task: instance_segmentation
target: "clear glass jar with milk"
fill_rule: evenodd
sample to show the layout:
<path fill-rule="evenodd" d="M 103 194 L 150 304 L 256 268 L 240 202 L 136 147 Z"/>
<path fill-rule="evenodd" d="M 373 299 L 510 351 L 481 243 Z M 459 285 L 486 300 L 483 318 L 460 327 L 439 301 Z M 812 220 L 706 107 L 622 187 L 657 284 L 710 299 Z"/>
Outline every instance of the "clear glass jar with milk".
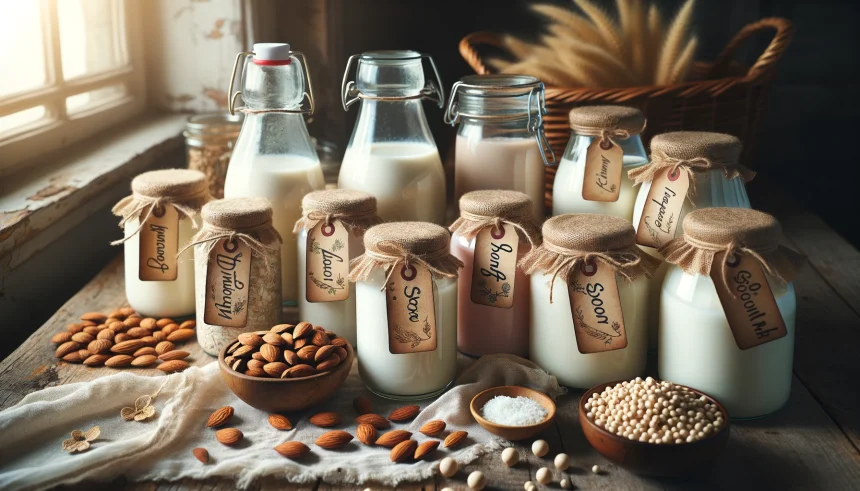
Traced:
<path fill-rule="evenodd" d="M 372 227 L 364 235 L 365 254 L 354 261 L 350 271 L 350 280 L 355 282 L 357 335 L 362 350 L 358 362 L 359 374 L 369 390 L 381 396 L 393 399 L 420 399 L 432 397 L 444 391 L 454 380 L 457 367 L 457 275 L 464 263 L 449 253 L 449 232 L 438 225 L 422 222 L 391 222 Z"/>
<path fill-rule="evenodd" d="M 645 116 L 638 109 L 621 106 L 586 106 L 575 108 L 568 113 L 572 135 L 559 166 L 553 185 L 553 215 L 572 213 L 595 213 L 616 216 L 631 221 L 636 194 L 631 181 L 626 172 L 647 163 L 647 156 L 639 135 L 645 126 Z"/>
<path fill-rule="evenodd" d="M 546 112 L 543 83 L 535 77 L 520 75 L 472 75 L 463 78 L 453 86 L 444 118 L 445 122 L 452 125 L 459 124 L 455 149 L 455 199 L 459 200 L 465 193 L 476 190 L 497 189 L 515 190 L 526 194 L 532 199 L 535 220 L 544 220 L 545 166 L 555 164 L 555 156 L 544 134 L 543 117 Z"/>
<path fill-rule="evenodd" d="M 290 50 L 289 44 L 277 43 L 254 44 L 254 53 L 239 53 L 234 70 L 242 63 L 242 91 L 233 93 L 233 75 L 231 82 L 230 113 L 234 112 L 233 104 L 237 95 L 241 94 L 246 106 L 238 109 L 246 115 L 229 163 L 224 188 L 224 197 L 265 197 L 271 202 L 273 209 L 273 225 L 282 237 L 290 237 L 294 225 L 301 216 L 301 201 L 305 194 L 324 187 L 324 179 L 320 163 L 303 118 L 303 114 L 312 114 L 314 107 L 313 93 L 304 54 Z M 282 301 L 294 304 L 298 296 L 297 277 L 297 251 L 295 241 L 285 240 L 281 248 Z"/>
<path fill-rule="evenodd" d="M 683 232 L 683 220 L 687 213 L 698 208 L 716 207 L 749 208 L 750 204 L 744 184 L 753 178 L 755 173 L 740 164 L 739 159 L 742 147 L 739 139 L 731 135 L 708 132 L 685 132 L 657 134 L 651 141 L 651 162 L 647 165 L 630 170 L 628 175 L 635 185 L 641 185 L 634 205 L 633 224 L 637 232 L 637 244 L 646 252 L 662 260 L 658 249 Z M 652 350 L 657 349 L 657 330 L 661 292 L 668 264 L 663 262 L 650 280 L 649 299 L 649 345 Z"/>
<path fill-rule="evenodd" d="M 549 218 L 542 227 L 544 242 L 521 260 L 520 265 L 531 278 L 531 330 L 530 349 L 531 359 L 557 377 L 563 385 L 578 388 L 588 388 L 601 383 L 637 377 L 645 370 L 647 350 L 647 277 L 653 273 L 658 261 L 636 247 L 633 228 L 627 220 L 612 216 L 592 214 L 568 214 Z"/>
<path fill-rule="evenodd" d="M 672 265 L 663 283 L 659 328 L 658 370 L 661 378 L 698 389 L 714 397 L 724 405 L 732 418 L 750 418 L 763 416 L 779 409 L 788 400 L 791 390 L 796 311 L 795 290 L 790 282 L 803 262 L 803 255 L 780 244 L 783 239 L 780 225 L 772 216 L 755 210 L 738 208 L 702 208 L 685 215 L 683 236 L 669 242 L 659 250 Z"/>
<path fill-rule="evenodd" d="M 441 109 L 444 101 L 444 91 L 431 57 L 414 51 L 373 51 L 350 57 L 343 77 L 342 100 L 344 109 L 361 100 L 358 117 L 343 159 L 338 181 L 338 188 L 360 190 L 376 197 L 379 216 L 388 221 L 421 221 L 444 224 L 446 205 L 445 177 L 441 161 L 422 106 L 424 98 L 436 101 Z M 435 80 L 425 80 L 423 62 L 426 58 L 433 70 Z M 348 81 L 353 64 L 357 65 L 355 81 Z"/>

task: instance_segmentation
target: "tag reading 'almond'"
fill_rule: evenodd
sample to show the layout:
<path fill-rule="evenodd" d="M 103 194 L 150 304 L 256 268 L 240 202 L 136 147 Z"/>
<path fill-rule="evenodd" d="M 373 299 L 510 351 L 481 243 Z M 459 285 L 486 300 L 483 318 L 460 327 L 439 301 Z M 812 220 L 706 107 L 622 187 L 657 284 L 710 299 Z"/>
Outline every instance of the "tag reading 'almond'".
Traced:
<path fill-rule="evenodd" d="M 582 193 L 583 199 L 590 201 L 613 202 L 617 201 L 620 193 L 620 185 L 622 176 L 623 152 L 619 145 L 612 143 L 609 139 L 603 140 L 599 137 L 593 139 L 587 150 L 584 173 Z"/>
<path fill-rule="evenodd" d="M 306 252 L 306 301 L 311 302 L 324 302 L 341 301 L 349 298 L 349 234 L 347 229 L 340 220 L 335 220 L 327 225 L 321 221 L 308 232 Z"/>
<path fill-rule="evenodd" d="M 398 354 L 434 351 L 437 346 L 437 333 L 433 284 L 431 272 L 422 266 L 407 266 L 399 262 L 386 287 L 387 314 L 389 339 L 389 351 L 393 354 Z"/>
<path fill-rule="evenodd" d="M 679 227 L 681 210 L 690 184 L 688 173 L 677 169 L 667 169 L 659 174 L 652 182 L 642 213 L 637 232 L 637 244 L 658 248 L 674 238 Z"/>
<path fill-rule="evenodd" d="M 779 311 L 772 291 L 761 266 L 754 258 L 746 254 L 738 255 L 728 261 L 726 270 L 727 282 L 732 291 L 727 290 L 721 278 L 721 267 L 725 252 L 715 254 L 711 275 L 728 322 L 737 345 L 742 351 L 784 337 L 787 333 L 784 321 Z"/>
<path fill-rule="evenodd" d="M 157 206 L 144 223 L 139 233 L 139 280 L 144 281 L 174 281 L 177 277 L 177 263 L 178 241 L 179 215 L 175 207 L 169 204 Z"/>
<path fill-rule="evenodd" d="M 204 317 L 204 323 L 212 325 L 226 327 L 245 327 L 247 320 L 248 299 L 250 283 L 251 252 L 249 246 L 239 240 L 219 239 L 209 254 L 206 281 L 206 295 Z"/>
<path fill-rule="evenodd" d="M 481 230 L 476 237 L 470 298 L 473 303 L 500 308 L 510 308 L 513 303 L 516 272 L 516 267 L 519 238 L 514 226 L 509 224 L 502 224 L 503 229 L 499 230 L 494 227 L 487 227 Z"/>
<path fill-rule="evenodd" d="M 622 349 L 628 346 L 621 304 L 614 270 L 599 262 L 580 263 L 580 265 L 568 287 L 569 296 L 578 350 L 585 354 Z"/>

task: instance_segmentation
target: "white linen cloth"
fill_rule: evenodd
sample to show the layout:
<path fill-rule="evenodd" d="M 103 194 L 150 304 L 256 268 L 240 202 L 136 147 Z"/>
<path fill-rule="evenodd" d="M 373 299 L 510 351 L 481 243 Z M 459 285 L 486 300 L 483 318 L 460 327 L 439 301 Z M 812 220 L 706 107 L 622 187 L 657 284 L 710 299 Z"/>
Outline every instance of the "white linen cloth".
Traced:
<path fill-rule="evenodd" d="M 331 400 L 300 414 L 288 414 L 295 429 L 280 432 L 268 424 L 267 413 L 250 407 L 236 397 L 222 381 L 216 362 L 164 377 L 140 376 L 128 371 L 90 381 L 48 388 L 28 395 L 18 404 L 0 413 L 0 489 L 39 489 L 86 480 L 107 481 L 123 475 L 136 481 L 218 477 L 235 478 L 238 488 L 245 488 L 259 477 L 270 475 L 305 484 L 320 478 L 331 484 L 360 484 L 370 480 L 388 486 L 431 477 L 442 457 L 450 456 L 463 465 L 487 452 L 501 448 L 505 442 L 480 428 L 469 413 L 469 402 L 480 390 L 501 385 L 520 385 L 533 388 L 555 398 L 564 392 L 555 378 L 531 362 L 511 355 L 492 355 L 473 361 L 462 356 L 456 385 L 435 400 L 420 402 L 422 413 L 411 422 L 391 426 L 411 431 L 419 442 L 429 439 L 417 431 L 425 422 L 439 418 L 447 423 L 447 431 L 468 430 L 468 439 L 455 450 L 438 449 L 431 460 L 408 464 L 391 463 L 388 448 L 368 447 L 355 440 L 342 449 L 331 451 L 316 446 L 313 441 L 326 430 L 309 425 L 306 418 L 320 410 L 335 410 L 342 418 L 342 424 L 330 429 L 343 429 L 355 435 L 353 400 L 357 395 L 370 395 L 361 382 L 355 366 L 342 387 Z M 244 439 L 237 447 L 226 447 L 216 441 L 213 429 L 204 427 L 210 413 L 226 404 L 235 407 L 235 414 L 227 425 L 243 431 Z M 86 430 L 96 425 L 101 427 L 101 435 L 85 453 L 68 454 L 60 446 L 73 430 Z M 137 396 L 156 393 L 155 416 L 143 422 L 125 421 L 120 416 L 121 408 L 134 405 Z M 300 440 L 311 448 L 310 456 L 295 462 L 278 455 L 272 448 L 287 440 Z M 384 416 L 403 403 L 371 397 L 375 411 Z M 211 461 L 206 466 L 193 457 L 192 448 L 207 448 Z"/>

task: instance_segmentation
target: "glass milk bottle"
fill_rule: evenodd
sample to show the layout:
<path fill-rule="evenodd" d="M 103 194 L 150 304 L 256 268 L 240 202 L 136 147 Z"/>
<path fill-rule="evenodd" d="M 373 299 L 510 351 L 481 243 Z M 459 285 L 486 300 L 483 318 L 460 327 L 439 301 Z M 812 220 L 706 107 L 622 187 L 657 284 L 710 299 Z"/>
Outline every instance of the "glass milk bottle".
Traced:
<path fill-rule="evenodd" d="M 473 75 L 465 77 L 453 85 L 444 119 L 451 125 L 459 124 L 455 149 L 455 199 L 459 200 L 466 192 L 488 189 L 509 189 L 527 194 L 532 199 L 534 219 L 541 220 L 545 217 L 545 166 L 555 164 L 555 156 L 544 135 L 543 116 L 546 112 L 543 83 L 535 77 L 520 75 Z"/>
<path fill-rule="evenodd" d="M 338 182 L 338 188 L 359 190 L 374 195 L 377 199 L 378 215 L 387 221 L 424 221 L 443 225 L 446 211 L 444 170 L 422 106 L 422 99 L 430 99 L 442 106 L 444 99 L 443 89 L 431 57 L 413 51 L 373 51 L 350 57 L 343 77 L 342 100 L 344 109 L 360 100 L 359 114 L 341 166 Z M 423 59 L 428 59 L 434 73 L 435 81 L 425 81 Z M 356 65 L 355 81 L 348 81 L 353 61 Z"/>
<path fill-rule="evenodd" d="M 657 258 L 662 259 L 657 249 L 683 232 L 682 224 L 686 214 L 697 208 L 718 207 L 750 208 L 750 202 L 744 186 L 756 174 L 740 164 L 741 143 L 738 138 L 726 134 L 707 132 L 672 132 L 654 136 L 651 142 L 651 162 L 647 165 L 632 170 L 628 173 L 635 185 L 641 184 L 634 207 L 633 224 L 637 232 L 637 243 L 644 251 Z M 657 346 L 657 330 L 661 292 L 668 265 L 663 262 L 650 280 L 649 295 L 649 346 L 653 351 Z"/>
<path fill-rule="evenodd" d="M 706 208 L 690 212 L 685 218 L 683 236 L 669 242 L 659 250 L 672 265 L 663 283 L 659 329 L 658 369 L 661 378 L 698 389 L 714 397 L 724 405 L 732 418 L 750 418 L 762 416 L 775 411 L 784 405 L 790 395 L 795 334 L 796 300 L 794 288 L 790 282 L 803 261 L 802 255 L 780 244 L 783 239 L 780 225 L 772 216 L 755 210 L 736 208 Z"/>
<path fill-rule="evenodd" d="M 647 278 L 656 269 L 657 261 L 636 247 L 633 228 L 628 221 L 612 216 L 592 214 L 567 214 L 551 218 L 544 223 L 542 230 L 544 242 L 521 260 L 520 265 L 531 278 L 531 327 L 530 354 L 533 361 L 557 377 L 563 385 L 583 389 L 602 383 L 636 377 L 644 371 L 647 351 Z"/>
<path fill-rule="evenodd" d="M 423 222 L 393 222 L 374 226 L 365 233 L 364 242 L 366 252 L 352 264 L 349 280 L 356 282 L 356 322 L 361 354 L 358 360 L 359 375 L 369 390 L 381 396 L 393 399 L 424 399 L 440 394 L 454 381 L 457 368 L 457 273 L 463 263 L 449 253 L 449 234 L 443 227 Z"/>
<path fill-rule="evenodd" d="M 114 214 L 121 217 L 120 225 L 124 230 L 124 238 L 111 244 L 124 244 L 125 290 L 129 305 L 143 316 L 160 318 L 192 315 L 195 311 L 194 284 L 194 251 L 187 250 L 178 255 L 180 244 L 187 244 L 191 239 L 197 226 L 197 215 L 203 205 L 211 199 L 206 177 L 201 171 L 184 169 L 167 169 L 146 172 L 135 177 L 131 182 L 132 195 L 121 200 L 113 209 Z"/>
<path fill-rule="evenodd" d="M 299 319 L 309 319 L 344 338 L 356 348 L 356 319 L 355 286 L 348 281 L 350 260 L 364 253 L 363 237 L 366 229 L 380 222 L 376 212 L 376 199 L 369 194 L 352 190 L 335 189 L 310 192 L 302 201 L 303 216 L 295 225 L 298 253 Z"/>
<path fill-rule="evenodd" d="M 465 193 L 459 200 L 461 215 L 451 226 L 451 254 L 463 261 L 464 267 L 459 277 L 458 322 L 458 347 L 461 352 L 473 356 L 500 353 L 508 353 L 528 357 L 530 286 L 528 278 L 517 266 L 517 261 L 527 254 L 539 239 L 539 229 L 533 215 L 532 199 L 522 192 L 503 190 L 483 190 Z"/>
<path fill-rule="evenodd" d="M 241 131 L 233 151 L 227 171 L 224 192 L 225 197 L 265 197 L 271 202 L 273 209 L 273 225 L 282 237 L 290 237 L 294 225 L 301 216 L 301 200 L 306 193 L 324 188 L 324 179 L 315 148 L 309 136 L 302 114 L 313 114 L 314 105 L 312 89 L 304 55 L 290 50 L 290 45 L 279 43 L 254 44 L 254 53 L 240 53 L 235 63 L 243 63 L 241 92 L 232 93 L 232 78 L 230 108 L 232 114 L 236 94 L 241 94 L 246 106 L 240 109 L 245 115 Z M 292 304 L 298 297 L 296 278 L 297 251 L 295 241 L 285 240 L 281 249 L 282 300 Z"/>
<path fill-rule="evenodd" d="M 634 108 L 619 106 L 586 106 L 574 108 L 569 114 L 572 135 L 558 168 L 553 185 L 553 216 L 568 213 L 594 213 L 616 216 L 631 221 L 636 194 L 631 181 L 626 172 L 647 163 L 647 156 L 639 135 L 645 125 L 645 118 L 641 111 Z"/>

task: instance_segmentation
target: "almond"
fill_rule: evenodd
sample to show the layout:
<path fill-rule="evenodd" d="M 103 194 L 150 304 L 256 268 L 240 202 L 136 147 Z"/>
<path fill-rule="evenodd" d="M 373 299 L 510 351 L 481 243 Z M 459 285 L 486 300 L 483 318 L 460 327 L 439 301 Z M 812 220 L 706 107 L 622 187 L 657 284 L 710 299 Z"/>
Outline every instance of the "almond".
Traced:
<path fill-rule="evenodd" d="M 331 427 L 340 424 L 341 420 L 340 416 L 337 413 L 328 411 L 330 412 L 321 412 L 314 415 L 309 418 L 309 422 L 314 425 L 320 427 Z"/>
<path fill-rule="evenodd" d="M 135 339 L 129 339 L 131 340 L 122 341 L 117 343 L 109 349 L 116 354 L 130 354 L 145 346 L 145 344 L 143 341 Z"/>
<path fill-rule="evenodd" d="M 104 362 L 105 366 L 114 368 L 123 367 L 129 365 L 134 359 L 131 355 L 123 354 L 115 355 L 111 357 Z"/>
<path fill-rule="evenodd" d="M 242 344 L 246 346 L 258 347 L 264 343 L 262 337 L 256 334 L 252 333 L 243 333 L 238 336 L 238 341 Z"/>
<path fill-rule="evenodd" d="M 453 432 L 446 437 L 444 441 L 444 448 L 455 448 L 464 440 L 465 440 L 468 434 L 466 431 L 460 431 L 462 430 Z"/>
<path fill-rule="evenodd" d="M 73 334 L 67 331 L 63 331 L 56 334 L 51 338 L 51 342 L 57 344 L 61 344 L 66 342 L 71 341 Z"/>
<path fill-rule="evenodd" d="M 247 363 L 245 360 L 241 359 L 235 359 L 231 365 L 230 364 L 231 367 L 234 371 L 244 373 L 244 372 L 247 367 Z"/>
<path fill-rule="evenodd" d="M 331 344 L 337 347 L 345 347 L 347 343 L 346 339 L 340 338 L 336 338 L 331 341 Z"/>
<path fill-rule="evenodd" d="M 230 446 L 237 444 L 243 437 L 243 433 L 239 430 L 235 428 L 227 428 L 216 431 L 215 435 L 217 440 L 221 443 L 225 445 Z"/>
<path fill-rule="evenodd" d="M 196 320 L 190 319 L 189 320 L 183 321 L 180 325 L 180 329 L 195 329 L 196 327 Z"/>
<path fill-rule="evenodd" d="M 205 448 L 197 447 L 192 450 L 193 456 L 206 465 L 209 461 L 209 453 Z"/>
<path fill-rule="evenodd" d="M 142 319 L 139 317 L 135 316 L 131 316 L 127 318 L 122 322 L 122 323 L 124 327 L 128 328 L 135 327 L 139 326 Z"/>
<path fill-rule="evenodd" d="M 129 307 L 123 307 L 118 310 L 122 313 L 122 316 L 127 317 L 132 315 L 135 314 L 135 310 L 133 308 Z"/>
<path fill-rule="evenodd" d="M 414 460 L 422 460 L 430 454 L 437 449 L 440 443 L 438 440 L 428 440 L 418 445 L 415 451 L 414 456 Z"/>
<path fill-rule="evenodd" d="M 67 330 L 70 334 L 74 334 L 82 331 L 85 326 L 81 324 L 77 323 L 67 324 Z"/>
<path fill-rule="evenodd" d="M 417 405 L 407 405 L 398 408 L 391 412 L 388 417 L 389 421 L 399 422 L 408 420 L 414 418 L 420 411 L 420 407 Z"/>
<path fill-rule="evenodd" d="M 95 337 L 98 333 L 101 330 L 105 328 L 105 326 L 95 327 L 97 326 L 88 326 L 83 329 L 83 333 L 85 333 L 91 335 Z"/>
<path fill-rule="evenodd" d="M 233 416 L 234 412 L 234 408 L 230 406 L 225 406 L 218 409 L 211 414 L 208 419 L 206 423 L 206 427 L 212 428 L 221 426 L 226 423 L 229 418 Z"/>
<path fill-rule="evenodd" d="M 346 349 L 342 347 L 336 347 L 335 352 L 335 353 L 339 358 L 342 362 L 344 360 L 348 357 L 348 353 Z"/>
<path fill-rule="evenodd" d="M 361 423 L 363 424 L 359 424 L 356 430 L 356 435 L 357 439 L 366 445 L 370 446 L 374 445 L 377 438 L 377 432 L 376 428 L 371 425 L 366 423 Z"/>
<path fill-rule="evenodd" d="M 360 415 L 368 414 L 372 412 L 372 405 L 371 401 L 368 397 L 364 396 L 358 396 L 353 401 L 353 406 L 356 412 Z"/>
<path fill-rule="evenodd" d="M 279 324 L 270 328 L 269 331 L 277 334 L 280 335 L 292 329 L 294 326 L 290 324 Z"/>
<path fill-rule="evenodd" d="M 106 325 L 106 329 L 107 328 L 117 331 L 121 329 L 127 329 L 124 325 L 122 321 L 113 321 Z"/>
<path fill-rule="evenodd" d="M 167 340 L 173 342 L 179 342 L 186 341 L 196 336 L 196 331 L 189 329 L 179 329 L 172 332 L 167 336 Z"/>
<path fill-rule="evenodd" d="M 181 350 L 171 350 L 158 355 L 159 358 L 164 361 L 180 360 L 186 358 L 191 354 L 189 352 Z"/>
<path fill-rule="evenodd" d="M 166 334 L 161 331 L 155 331 L 152 336 L 156 343 L 161 342 L 166 340 Z"/>
<path fill-rule="evenodd" d="M 293 336 L 294 340 L 298 340 L 313 332 L 313 327 L 310 323 L 306 322 L 299 322 L 295 327 L 293 331 Z"/>
<path fill-rule="evenodd" d="M 282 373 L 288 369 L 288 365 L 282 362 L 272 362 L 264 365 L 263 370 L 268 374 L 273 377 L 280 377 Z"/>
<path fill-rule="evenodd" d="M 81 349 L 77 351 L 74 351 L 62 357 L 62 360 L 71 363 L 81 363 L 91 355 L 86 349 L 82 351 L 86 354 L 81 353 Z"/>
<path fill-rule="evenodd" d="M 157 357 L 158 354 L 154 347 L 146 346 L 134 352 L 133 356 L 137 357 L 145 355 L 152 355 Z"/>
<path fill-rule="evenodd" d="M 285 416 L 278 414 L 270 414 L 268 417 L 268 421 L 271 426 L 279 430 L 290 430 L 293 428 L 292 424 L 289 419 Z"/>
<path fill-rule="evenodd" d="M 151 365 L 156 362 L 157 358 L 155 355 L 145 354 L 140 356 L 136 356 L 131 363 L 132 366 L 139 367 L 143 367 Z"/>
<path fill-rule="evenodd" d="M 80 319 L 85 321 L 102 322 L 107 319 L 107 315 L 97 312 L 90 312 L 82 315 Z"/>
<path fill-rule="evenodd" d="M 315 345 L 320 347 L 325 346 L 330 344 L 330 338 L 325 332 L 315 331 L 310 341 Z"/>
<path fill-rule="evenodd" d="M 156 327 L 156 319 L 152 318 L 145 318 L 141 320 L 140 321 L 137 326 L 128 326 L 131 327 L 141 327 L 147 329 L 154 330 Z"/>
<path fill-rule="evenodd" d="M 369 414 L 364 414 L 356 418 L 356 422 L 361 423 L 365 423 L 370 424 L 379 430 L 386 429 L 390 427 L 390 422 L 378 414 L 368 413 Z"/>
<path fill-rule="evenodd" d="M 315 440 L 316 445 L 322 448 L 331 450 L 342 447 L 350 442 L 353 438 L 353 436 L 347 432 L 342 430 L 335 430 L 324 433 Z"/>
<path fill-rule="evenodd" d="M 283 353 L 284 358 L 287 363 L 291 365 L 296 365 L 302 363 L 298 356 L 295 352 L 286 349 Z"/>
<path fill-rule="evenodd" d="M 162 328 L 161 329 L 161 333 L 162 332 L 169 337 L 169 335 L 173 333 L 174 331 L 179 330 L 179 325 L 175 323 L 171 323 Z"/>
<path fill-rule="evenodd" d="M 310 450 L 308 446 L 301 442 L 295 441 L 287 441 L 273 448 L 274 450 L 284 457 L 295 460 L 300 459 L 307 455 Z"/>
<path fill-rule="evenodd" d="M 268 344 L 276 346 L 280 346 L 286 344 L 285 340 L 277 333 L 269 332 L 262 337 L 263 341 Z"/>
<path fill-rule="evenodd" d="M 309 344 L 309 340 L 308 338 L 305 338 L 301 339 L 295 339 L 293 344 L 293 348 L 294 350 L 298 350 L 304 347 Z"/>
<path fill-rule="evenodd" d="M 162 371 L 168 373 L 173 372 L 177 372 L 182 371 L 190 367 L 189 363 L 183 360 L 172 360 L 161 363 L 157 368 Z"/>
<path fill-rule="evenodd" d="M 334 355 L 316 365 L 317 372 L 324 372 L 333 369 L 338 366 L 341 362 L 340 358 Z"/>
<path fill-rule="evenodd" d="M 314 360 L 315 355 L 319 348 L 318 346 L 312 345 L 307 345 L 298 350 L 297 354 L 299 358 L 306 361 L 310 361 Z"/>
<path fill-rule="evenodd" d="M 70 353 L 71 353 L 80 349 L 80 345 L 74 341 L 67 341 L 62 344 L 56 349 L 55 354 L 55 358 L 62 358 Z"/>
<path fill-rule="evenodd" d="M 407 440 L 399 443 L 390 451 L 390 459 L 392 462 L 401 463 L 412 460 L 417 447 L 417 442 L 413 440 Z"/>
<path fill-rule="evenodd" d="M 126 332 L 128 335 L 134 338 L 142 338 L 152 335 L 152 330 L 142 327 L 134 327 L 129 329 Z"/>
<path fill-rule="evenodd" d="M 127 316 L 123 315 L 120 309 L 116 309 L 107 314 L 108 319 L 109 318 L 123 318 Z"/>
<path fill-rule="evenodd" d="M 274 362 L 278 361 L 281 357 L 282 352 L 280 347 L 270 344 L 263 344 L 260 348 L 260 353 L 265 360 L 269 362 Z M 279 340 L 281 338 L 278 336 Z"/>
<path fill-rule="evenodd" d="M 160 341 L 155 347 L 157 354 L 161 355 L 167 352 L 172 351 L 175 347 L 174 343 L 167 341 Z"/>
<path fill-rule="evenodd" d="M 319 348 L 316 352 L 314 356 L 314 361 L 319 362 L 324 360 L 334 353 L 337 347 L 330 345 L 326 345 Z"/>
<path fill-rule="evenodd" d="M 281 337 L 287 346 L 292 346 L 294 343 L 294 339 L 292 333 L 287 332 L 280 334 Z"/>
<path fill-rule="evenodd" d="M 162 318 L 157 321 L 156 322 L 156 327 L 163 329 L 169 325 L 177 323 L 172 319 L 168 318 Z"/>
<path fill-rule="evenodd" d="M 285 372 L 289 378 L 298 378 L 307 377 L 316 374 L 317 372 L 315 368 L 309 365 L 305 364 L 299 364 L 295 365 Z"/>
<path fill-rule="evenodd" d="M 115 331 L 109 328 L 101 331 L 96 335 L 96 339 L 99 340 L 106 340 L 113 341 L 113 340 L 115 336 Z"/>
<path fill-rule="evenodd" d="M 79 332 L 74 334 L 73 334 L 71 339 L 76 342 L 80 344 L 85 345 L 94 340 L 95 338 L 94 336 L 88 333 L 84 332 Z"/>
<path fill-rule="evenodd" d="M 245 357 L 250 356 L 252 352 L 256 349 L 254 346 L 246 345 L 241 345 L 232 355 L 235 357 Z"/>
<path fill-rule="evenodd" d="M 113 344 L 110 340 L 102 339 L 97 339 L 90 342 L 87 346 L 87 350 L 94 354 L 101 353 L 107 353 L 110 349 Z"/>
<path fill-rule="evenodd" d="M 236 359 L 234 357 L 230 356 L 226 356 L 224 359 L 224 363 L 228 365 L 228 366 L 232 366 L 233 363 Z"/>
<path fill-rule="evenodd" d="M 446 427 L 446 422 L 439 420 L 433 420 L 424 424 L 419 430 L 423 434 L 429 437 L 435 437 L 439 435 L 444 431 Z"/>
<path fill-rule="evenodd" d="M 265 365 L 266 365 L 266 362 L 254 359 L 247 361 L 247 368 L 250 369 L 259 370 L 263 370 Z"/>
<path fill-rule="evenodd" d="M 99 366 L 104 364 L 107 360 L 111 358 L 111 355 L 105 354 L 93 354 L 84 360 L 83 364 L 87 366 Z"/>
<path fill-rule="evenodd" d="M 384 433 L 377 439 L 375 443 L 380 446 L 391 448 L 402 442 L 411 439 L 412 433 L 408 431 L 397 429 Z"/>
<path fill-rule="evenodd" d="M 258 352 L 255 352 L 251 353 L 251 357 L 253 360 L 257 360 L 261 361 L 266 362 L 265 358 L 257 351 Z"/>
<path fill-rule="evenodd" d="M 229 354 L 233 354 L 238 348 L 242 346 L 242 342 L 237 341 L 231 345 L 227 350 L 226 353 Z"/>

